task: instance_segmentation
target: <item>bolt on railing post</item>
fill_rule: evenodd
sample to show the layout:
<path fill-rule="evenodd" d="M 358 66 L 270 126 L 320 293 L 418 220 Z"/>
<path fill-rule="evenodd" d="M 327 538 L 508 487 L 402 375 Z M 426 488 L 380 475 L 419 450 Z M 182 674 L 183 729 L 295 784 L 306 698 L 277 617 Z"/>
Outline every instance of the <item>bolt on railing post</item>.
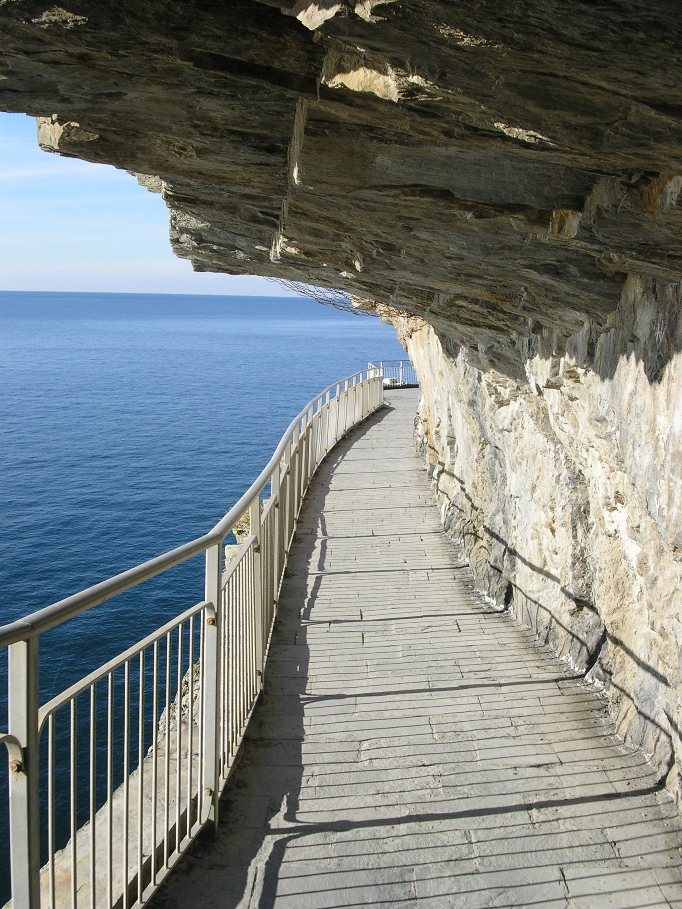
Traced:
<path fill-rule="evenodd" d="M 229 721 L 224 714 L 227 706 L 220 701 L 220 664 L 223 617 L 221 605 L 222 589 L 222 539 L 205 551 L 205 600 L 213 606 L 205 609 L 204 648 L 202 672 L 204 676 L 203 727 L 204 732 L 202 745 L 203 759 L 203 770 L 202 791 L 203 801 L 202 820 L 212 819 L 217 828 L 219 821 L 219 790 L 221 755 L 221 727 Z"/>
<path fill-rule="evenodd" d="M 9 732 L 19 741 L 22 749 L 22 761 L 10 761 L 9 786 L 12 902 L 14 909 L 37 909 L 40 905 L 39 765 L 38 695 L 39 649 L 39 638 L 31 638 L 10 645 L 8 663 Z"/>
<path fill-rule="evenodd" d="M 263 683 L 264 657 L 263 612 L 263 564 L 261 544 L 261 517 L 260 496 L 255 496 L 251 503 L 249 511 L 250 519 L 250 533 L 254 537 L 253 550 L 254 617 L 255 629 L 256 671 L 258 676 L 257 688 L 261 688 Z"/>

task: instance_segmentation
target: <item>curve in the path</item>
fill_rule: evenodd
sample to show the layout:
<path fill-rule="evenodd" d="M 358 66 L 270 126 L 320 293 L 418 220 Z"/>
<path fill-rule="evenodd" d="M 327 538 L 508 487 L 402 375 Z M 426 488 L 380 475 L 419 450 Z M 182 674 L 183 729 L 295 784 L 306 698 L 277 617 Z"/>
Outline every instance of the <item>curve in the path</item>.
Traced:
<path fill-rule="evenodd" d="M 411 445 L 416 392 L 393 392 L 388 406 L 351 433 L 320 467 L 303 507 L 284 585 L 266 676 L 265 695 L 252 722 L 241 760 L 223 802 L 221 828 L 215 841 L 199 841 L 156 898 L 156 907 L 300 909 L 539 907 L 591 909 L 682 906 L 681 829 L 677 811 L 641 755 L 623 746 L 615 737 L 602 699 L 507 616 L 490 610 L 472 588 L 470 572 L 443 533 L 422 466 Z"/>

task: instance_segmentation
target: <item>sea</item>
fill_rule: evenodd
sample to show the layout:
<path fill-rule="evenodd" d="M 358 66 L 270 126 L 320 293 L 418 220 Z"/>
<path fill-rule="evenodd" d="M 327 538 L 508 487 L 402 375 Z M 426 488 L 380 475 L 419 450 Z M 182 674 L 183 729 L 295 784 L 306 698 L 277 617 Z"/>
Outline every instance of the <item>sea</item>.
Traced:
<path fill-rule="evenodd" d="M 290 421 L 318 391 L 374 361 L 405 358 L 392 327 L 375 318 L 340 311 L 307 298 L 228 297 L 139 294 L 34 293 L 0 292 L 0 623 L 9 622 L 163 552 L 210 529 L 249 486 L 267 462 Z M 40 697 L 43 702 L 204 596 L 200 557 L 43 635 L 41 642 Z M 0 654 L 0 729 L 6 729 L 6 654 Z M 6 761 L 2 758 L 0 841 L 6 845 Z M 0 855 L 0 906 L 8 894 L 7 855 Z"/>

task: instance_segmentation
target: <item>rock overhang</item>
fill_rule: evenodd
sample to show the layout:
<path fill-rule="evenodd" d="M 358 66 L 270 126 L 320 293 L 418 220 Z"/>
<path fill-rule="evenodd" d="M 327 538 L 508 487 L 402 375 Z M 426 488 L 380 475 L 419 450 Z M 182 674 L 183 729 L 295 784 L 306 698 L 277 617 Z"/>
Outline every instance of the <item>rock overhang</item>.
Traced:
<path fill-rule="evenodd" d="M 157 183 L 170 210 L 172 248 L 200 270 L 275 276 L 336 289 L 422 316 L 453 340 L 488 351 L 487 361 L 507 373 L 520 375 L 524 340 L 539 331 L 551 334 L 557 350 L 589 322 L 595 335 L 607 328 L 628 273 L 674 283 L 682 278 L 682 217 L 680 213 L 682 115 L 676 86 L 682 25 L 672 3 L 551 4 L 534 0 L 518 5 L 421 2 L 305 2 L 290 6 L 265 2 L 70 2 L 66 7 L 30 0 L 0 4 L 2 60 L 0 106 L 40 116 L 39 142 L 48 150 L 122 167 Z"/>

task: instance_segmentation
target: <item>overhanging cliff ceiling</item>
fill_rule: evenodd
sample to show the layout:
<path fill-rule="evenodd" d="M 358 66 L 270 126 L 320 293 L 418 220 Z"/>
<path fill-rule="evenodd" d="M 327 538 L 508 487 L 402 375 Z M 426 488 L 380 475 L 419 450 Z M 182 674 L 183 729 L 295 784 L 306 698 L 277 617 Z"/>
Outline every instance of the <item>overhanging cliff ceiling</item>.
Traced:
<path fill-rule="evenodd" d="M 502 364 L 538 325 L 552 332 L 555 344 L 590 320 L 599 331 L 615 308 L 627 272 L 675 283 L 682 275 L 682 150 L 682 19 L 678 2 L 401 2 L 366 0 L 354 3 L 301 1 L 294 6 L 266 2 L 74 1 L 64 7 L 26 0 L 0 0 L 0 108 L 44 117 L 38 137 L 45 148 L 148 175 L 147 185 L 162 190 L 170 211 L 173 249 L 200 270 L 280 276 L 338 289 L 419 314 L 466 344 L 497 347 Z"/>

